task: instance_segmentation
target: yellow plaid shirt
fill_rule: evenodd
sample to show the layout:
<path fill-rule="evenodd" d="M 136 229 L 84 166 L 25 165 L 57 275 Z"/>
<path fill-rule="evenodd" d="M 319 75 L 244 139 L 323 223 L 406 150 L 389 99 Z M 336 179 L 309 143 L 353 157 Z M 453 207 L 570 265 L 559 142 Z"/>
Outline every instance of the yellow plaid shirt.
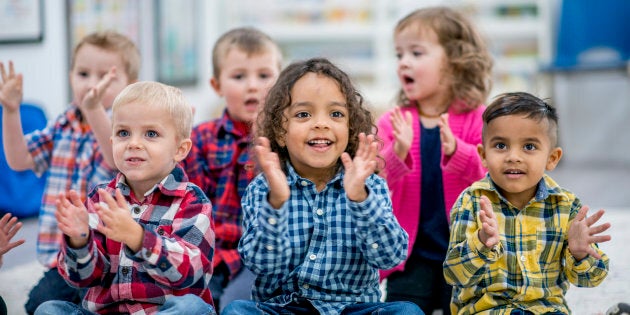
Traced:
<path fill-rule="evenodd" d="M 454 286 L 451 310 L 452 314 L 508 314 L 514 309 L 525 309 L 537 314 L 552 312 L 570 313 L 564 296 L 570 283 L 580 287 L 593 287 L 602 282 L 608 273 L 609 259 L 596 245 L 592 245 L 603 258 L 599 259 L 589 256 L 577 262 L 568 249 L 568 228 L 581 207 L 581 203 L 575 195 L 563 189 L 548 176 L 544 175 L 540 182 L 535 196 L 524 209 L 520 211 L 501 196 L 488 176 L 467 188 L 459 197 L 451 213 L 451 230 L 449 246 L 444 266 L 444 274 L 447 282 Z M 478 214 L 481 195 L 487 196 L 492 203 L 500 231 L 500 244 L 492 249 L 486 248 L 477 236 L 481 225 Z"/>

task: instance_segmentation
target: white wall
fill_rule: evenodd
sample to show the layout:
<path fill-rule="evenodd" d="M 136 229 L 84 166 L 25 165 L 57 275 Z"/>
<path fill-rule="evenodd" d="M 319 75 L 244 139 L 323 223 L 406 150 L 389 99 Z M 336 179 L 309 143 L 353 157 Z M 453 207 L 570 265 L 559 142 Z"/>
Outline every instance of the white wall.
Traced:
<path fill-rule="evenodd" d="M 24 101 L 41 104 L 45 109 L 49 119 L 59 115 L 67 106 L 70 100 L 68 76 L 68 66 L 65 1 L 44 1 L 44 8 L 45 13 L 44 20 L 45 29 L 43 41 L 38 43 L 8 44 L 0 44 L 0 61 L 6 64 L 9 60 L 14 62 L 16 71 L 24 75 Z M 218 28 L 214 14 L 216 7 L 216 1 L 198 1 L 201 8 L 199 15 L 199 77 L 196 86 L 181 87 L 187 99 L 196 108 L 195 123 L 208 119 L 218 111 L 217 106 L 222 105 L 221 101 L 210 88 L 209 81 L 211 71 L 210 54 L 212 45 L 218 37 Z M 155 80 L 154 37 L 153 17 L 152 10 L 153 0 L 141 0 L 141 8 L 142 12 L 140 48 L 142 55 L 142 67 L 140 75 L 140 80 Z"/>

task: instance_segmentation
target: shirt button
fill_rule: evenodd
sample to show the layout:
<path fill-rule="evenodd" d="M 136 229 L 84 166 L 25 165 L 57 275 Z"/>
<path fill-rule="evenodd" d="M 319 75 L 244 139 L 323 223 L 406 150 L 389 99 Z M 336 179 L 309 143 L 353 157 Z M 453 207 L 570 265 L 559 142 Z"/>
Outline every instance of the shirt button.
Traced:
<path fill-rule="evenodd" d="M 310 260 L 314 260 L 318 257 L 314 254 L 311 254 L 309 257 Z"/>
<path fill-rule="evenodd" d="M 164 230 L 162 228 L 158 228 L 157 233 L 161 236 L 165 235 L 164 234 Z"/>
<path fill-rule="evenodd" d="M 523 254 L 520 258 L 520 260 L 524 262 L 525 260 L 526 262 L 526 258 Z"/>
<path fill-rule="evenodd" d="M 135 205 L 132 208 L 132 212 L 133 210 L 134 214 L 139 214 L 141 212 L 141 208 L 139 206 Z"/>
<path fill-rule="evenodd" d="M 277 221 L 275 218 L 269 218 L 268 221 L 268 223 L 272 225 L 276 225 Z"/>
<path fill-rule="evenodd" d="M 376 249 L 380 246 L 376 243 L 372 243 L 374 244 L 371 244 L 371 248 L 374 249 Z"/>
<path fill-rule="evenodd" d="M 266 245 L 265 247 L 268 251 L 272 251 L 276 248 L 272 245 Z"/>
<path fill-rule="evenodd" d="M 304 180 L 302 181 L 301 182 L 302 187 L 303 186 L 307 186 L 308 184 L 308 182 Z"/>
<path fill-rule="evenodd" d="M 324 214 L 324 211 L 321 209 L 317 209 L 316 211 L 317 215 L 318 215 L 320 216 Z"/>
<path fill-rule="evenodd" d="M 309 289 L 310 285 L 309 287 L 309 284 L 303 284 L 302 288 L 303 287 L 305 289 Z"/>
<path fill-rule="evenodd" d="M 125 277 L 129 272 L 129 268 L 127 267 L 123 267 L 122 269 L 122 273 Z"/>

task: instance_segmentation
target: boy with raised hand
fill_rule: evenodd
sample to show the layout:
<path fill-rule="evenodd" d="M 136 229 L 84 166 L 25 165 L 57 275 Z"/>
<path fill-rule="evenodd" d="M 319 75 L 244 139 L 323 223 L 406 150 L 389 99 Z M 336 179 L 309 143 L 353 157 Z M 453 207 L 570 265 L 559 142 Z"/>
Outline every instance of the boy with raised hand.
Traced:
<path fill-rule="evenodd" d="M 112 113 L 113 132 L 111 138 L 114 162 L 120 173 L 109 184 L 100 184 L 90 194 L 86 208 L 74 190 L 58 195 L 56 218 L 64 235 L 62 248 L 58 260 L 60 275 L 73 286 L 88 289 L 81 306 L 65 301 L 47 301 L 37 309 L 36 314 L 121 314 L 184 314 L 213 314 L 211 293 L 208 287 L 212 272 L 212 260 L 214 252 L 214 236 L 212 220 L 212 206 L 199 187 L 189 182 L 179 162 L 186 157 L 191 147 L 190 134 L 192 123 L 192 109 L 184 99 L 180 90 L 157 82 L 139 82 L 130 85 L 121 92 L 114 102 Z"/>
<path fill-rule="evenodd" d="M 446 281 L 454 287 L 451 309 L 452 314 L 570 314 L 565 297 L 570 283 L 582 287 L 598 286 L 608 274 L 609 258 L 598 248 L 597 243 L 609 241 L 610 235 L 600 235 L 610 227 L 609 223 L 595 225 L 603 215 L 604 209 L 587 218 L 588 209 L 573 193 L 562 188 L 544 172 L 554 170 L 562 155 L 562 149 L 557 146 L 558 118 L 555 109 L 535 96 L 521 92 L 500 95 L 483 113 L 482 144 L 477 148 L 489 175 L 473 184 L 460 195 L 451 213 L 451 235 L 444 270 Z"/>
<path fill-rule="evenodd" d="M 140 66 L 140 54 L 134 43 L 124 35 L 110 31 L 93 33 L 83 38 L 74 48 L 69 77 L 73 100 L 69 107 L 42 130 L 37 130 L 23 136 L 19 108 L 22 98 L 22 75 L 15 72 L 13 63 L 9 62 L 8 71 L 0 61 L 0 70 L 2 77 L 0 84 L 0 101 L 3 107 L 3 141 L 7 163 L 15 171 L 32 170 L 39 176 L 47 174 L 40 212 L 37 243 L 37 259 L 48 269 L 29 294 L 25 309 L 28 314 L 33 314 L 38 305 L 47 300 L 63 300 L 79 302 L 80 296 L 79 291 L 67 285 L 57 272 L 56 263 L 62 236 L 54 216 L 56 209 L 55 200 L 60 193 L 71 189 L 77 191 L 81 200 L 85 200 L 88 192 L 95 184 L 111 180 L 115 174 L 110 142 L 111 125 L 108 113 L 114 99 L 123 88 L 137 80 Z"/>

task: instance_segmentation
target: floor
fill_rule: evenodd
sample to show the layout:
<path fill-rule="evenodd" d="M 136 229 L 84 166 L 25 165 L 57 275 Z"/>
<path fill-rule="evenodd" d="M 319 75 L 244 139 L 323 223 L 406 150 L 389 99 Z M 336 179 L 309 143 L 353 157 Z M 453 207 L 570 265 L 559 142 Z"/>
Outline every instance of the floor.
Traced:
<path fill-rule="evenodd" d="M 630 165 L 569 165 L 561 164 L 557 169 L 549 173 L 556 181 L 579 196 L 583 202 L 593 209 L 603 208 L 607 211 L 602 220 L 613 223 L 610 232 L 612 241 L 599 245 L 609 255 L 611 260 L 609 277 L 597 288 L 583 288 L 571 287 L 567 295 L 568 303 L 574 314 L 582 315 L 603 314 L 613 304 L 624 301 L 630 302 L 630 252 L 625 245 L 630 243 L 630 233 L 627 229 L 630 225 Z M 43 269 L 36 261 L 34 248 L 36 240 L 37 219 L 23 220 L 24 226 L 17 237 L 25 239 L 27 243 L 4 255 L 4 265 L 0 271 L 0 294 L 7 303 L 9 314 L 15 315 L 24 314 L 23 305 L 29 290 L 41 276 Z"/>

